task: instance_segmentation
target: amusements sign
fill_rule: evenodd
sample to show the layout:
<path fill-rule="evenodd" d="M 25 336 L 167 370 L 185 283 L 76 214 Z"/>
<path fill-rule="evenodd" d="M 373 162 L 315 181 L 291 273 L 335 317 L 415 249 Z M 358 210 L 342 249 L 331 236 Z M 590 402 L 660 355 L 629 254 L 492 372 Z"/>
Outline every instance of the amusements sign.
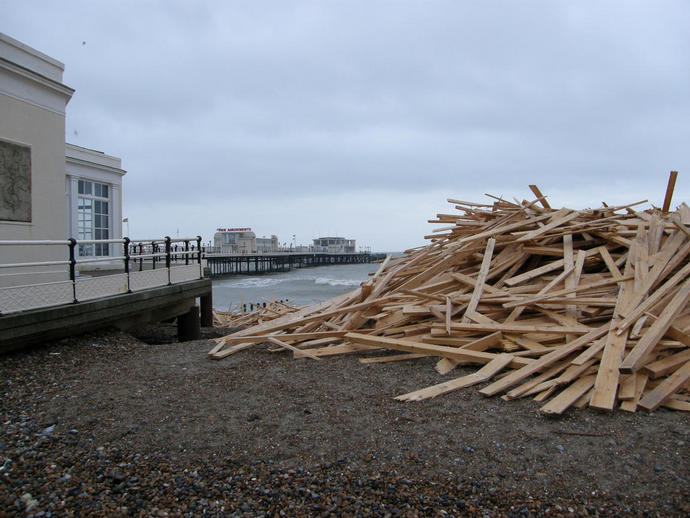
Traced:
<path fill-rule="evenodd" d="M 0 220 L 30 222 L 31 218 L 31 151 L 29 147 L 11 143 L 0 140 Z"/>

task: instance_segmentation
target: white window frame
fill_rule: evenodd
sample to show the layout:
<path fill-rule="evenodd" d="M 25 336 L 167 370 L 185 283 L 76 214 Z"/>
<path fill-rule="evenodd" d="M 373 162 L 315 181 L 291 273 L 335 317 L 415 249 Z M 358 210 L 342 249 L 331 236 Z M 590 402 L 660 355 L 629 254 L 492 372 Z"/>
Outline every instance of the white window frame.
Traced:
<path fill-rule="evenodd" d="M 77 182 L 77 240 L 108 239 L 113 235 L 112 206 L 113 185 L 104 182 L 100 182 L 80 177 Z M 79 245 L 78 256 L 83 257 L 105 257 L 110 255 L 110 248 L 108 244 L 90 244 L 86 245 Z M 96 212 L 97 207 L 102 208 L 103 203 L 107 204 L 106 212 Z M 104 187 L 107 191 L 107 196 L 102 196 Z M 88 201 L 89 214 L 85 209 Z M 106 220 L 105 226 L 102 222 L 105 216 Z"/>

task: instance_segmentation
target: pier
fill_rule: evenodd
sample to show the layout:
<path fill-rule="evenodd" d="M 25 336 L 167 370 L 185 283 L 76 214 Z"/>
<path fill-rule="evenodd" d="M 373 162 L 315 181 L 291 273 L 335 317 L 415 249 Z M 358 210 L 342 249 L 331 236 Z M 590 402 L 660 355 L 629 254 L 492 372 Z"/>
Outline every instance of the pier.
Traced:
<path fill-rule="evenodd" d="M 355 264 L 370 263 L 378 259 L 381 254 L 374 254 L 367 252 L 356 253 L 298 252 L 279 252 L 277 253 L 251 254 L 217 254 L 206 253 L 205 259 L 211 277 L 236 274 L 259 274 L 273 272 L 288 271 L 294 268 L 298 268 L 327 265 Z"/>

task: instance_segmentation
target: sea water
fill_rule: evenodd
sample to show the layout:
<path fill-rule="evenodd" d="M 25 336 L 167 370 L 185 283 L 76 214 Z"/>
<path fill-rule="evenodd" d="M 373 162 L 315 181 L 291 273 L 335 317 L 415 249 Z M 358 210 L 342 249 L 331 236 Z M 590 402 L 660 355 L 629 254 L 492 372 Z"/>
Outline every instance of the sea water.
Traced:
<path fill-rule="evenodd" d="M 294 306 L 310 305 L 327 300 L 355 289 L 379 268 L 380 264 L 348 264 L 310 267 L 295 269 L 285 272 L 268 273 L 257 275 L 233 275 L 213 280 L 213 304 L 216 309 L 223 311 L 243 303 L 250 309 L 250 304 L 260 304 L 274 300 L 283 300 Z"/>

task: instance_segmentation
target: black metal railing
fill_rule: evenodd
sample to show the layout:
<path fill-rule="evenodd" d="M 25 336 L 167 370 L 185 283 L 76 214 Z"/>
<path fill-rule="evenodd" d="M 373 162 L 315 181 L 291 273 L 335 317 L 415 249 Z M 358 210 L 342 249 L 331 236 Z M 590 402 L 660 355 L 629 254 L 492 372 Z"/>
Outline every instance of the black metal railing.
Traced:
<path fill-rule="evenodd" d="M 199 278 L 203 277 L 201 237 L 187 238 L 172 238 L 167 236 L 159 239 L 140 239 L 134 240 L 129 238 L 102 240 L 79 240 L 72 238 L 65 240 L 0 240 L 0 258 L 15 257 L 14 258 L 43 256 L 54 260 L 4 262 L 0 263 L 0 290 L 13 290 L 61 284 L 64 291 L 65 276 L 71 282 L 72 302 L 78 302 L 78 281 L 93 277 L 125 274 L 127 281 L 127 293 L 132 291 L 131 273 L 139 271 L 167 268 L 167 283 L 172 284 L 171 268 L 175 266 L 199 264 Z M 79 255 L 81 250 L 95 250 L 99 244 L 105 245 L 112 255 L 103 256 Z M 53 251 L 54 247 L 65 247 L 64 259 L 59 259 L 60 254 Z M 35 282 L 34 279 L 52 279 L 45 282 Z M 93 268 L 100 263 L 103 265 L 99 270 Z"/>

